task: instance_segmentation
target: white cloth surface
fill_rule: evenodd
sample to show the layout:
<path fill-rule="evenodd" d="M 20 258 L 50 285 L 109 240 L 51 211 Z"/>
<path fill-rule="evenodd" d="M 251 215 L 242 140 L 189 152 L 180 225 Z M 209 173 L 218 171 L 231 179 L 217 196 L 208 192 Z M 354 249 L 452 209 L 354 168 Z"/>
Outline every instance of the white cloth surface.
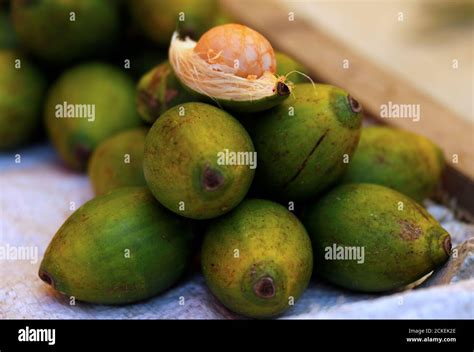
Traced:
<path fill-rule="evenodd" d="M 82 204 L 94 196 L 86 176 L 68 171 L 62 167 L 53 151 L 49 147 L 41 146 L 12 153 L 0 154 L 0 209 L 1 213 L 0 246 L 12 246 L 38 248 L 37 260 L 0 260 L 0 319 L 19 319 L 222 319 L 239 317 L 226 309 L 209 293 L 200 274 L 185 278 L 173 288 L 158 296 L 140 303 L 118 306 L 95 305 L 78 302 L 71 306 L 68 298 L 57 293 L 42 282 L 36 274 L 45 249 L 55 232 L 70 214 Z M 419 318 L 472 319 L 474 315 L 474 278 L 449 285 L 414 289 L 391 294 L 380 295 L 355 293 L 324 283 L 312 281 L 301 298 L 281 319 L 377 319 Z M 452 235 L 453 244 L 457 245 L 473 236 L 474 226 L 456 220 L 448 209 L 440 205 L 429 203 L 428 209 Z M 20 153 L 22 163 L 15 163 L 18 157 Z"/>

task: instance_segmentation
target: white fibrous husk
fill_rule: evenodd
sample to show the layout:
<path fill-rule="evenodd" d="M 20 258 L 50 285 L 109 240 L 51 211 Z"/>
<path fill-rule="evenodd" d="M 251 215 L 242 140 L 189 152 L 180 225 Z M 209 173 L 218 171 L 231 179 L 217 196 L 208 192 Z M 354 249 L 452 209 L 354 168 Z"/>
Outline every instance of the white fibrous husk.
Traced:
<path fill-rule="evenodd" d="M 270 72 L 265 72 L 260 78 L 244 78 L 233 74 L 233 69 L 227 66 L 216 64 L 210 64 L 201 58 L 194 50 L 197 43 L 189 38 L 180 39 L 175 31 L 171 42 L 169 53 L 169 61 L 175 73 L 182 83 L 193 90 L 214 99 L 241 101 L 249 101 L 261 99 L 275 94 L 275 88 L 278 81 L 283 79 L 283 77 L 279 78 Z"/>

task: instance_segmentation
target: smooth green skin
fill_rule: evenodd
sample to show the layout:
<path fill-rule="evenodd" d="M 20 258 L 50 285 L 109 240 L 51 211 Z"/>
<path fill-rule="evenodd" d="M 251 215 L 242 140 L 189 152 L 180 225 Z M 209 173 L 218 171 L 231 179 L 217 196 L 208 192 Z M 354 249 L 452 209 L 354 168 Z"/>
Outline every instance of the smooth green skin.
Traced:
<path fill-rule="evenodd" d="M 292 58 L 285 54 L 279 51 L 275 52 L 275 56 L 277 64 L 277 69 L 276 74 L 279 76 L 285 76 L 293 71 L 298 71 L 307 74 L 308 70 L 302 65 L 298 62 Z M 295 84 L 300 83 L 306 83 L 310 81 L 305 77 L 297 73 L 292 73 L 287 77 L 289 81 Z"/>
<path fill-rule="evenodd" d="M 254 175 L 254 170 L 247 165 L 218 165 L 218 153 L 227 150 L 234 152 L 254 152 L 254 146 L 248 134 L 239 122 L 226 112 L 213 106 L 201 103 L 185 103 L 169 110 L 156 121 L 150 130 L 146 138 L 144 162 L 144 172 L 149 188 L 162 205 L 180 215 L 195 219 L 207 219 L 219 216 L 229 211 L 241 202 L 251 185 Z M 203 175 L 207 167 L 222 176 L 223 182 L 217 189 L 209 190 L 204 187 Z M 180 202 L 184 202 L 185 210 L 180 209 Z M 180 116 L 180 111 L 184 112 L 184 116 Z"/>
<path fill-rule="evenodd" d="M 121 131 L 140 126 L 142 122 L 136 111 L 135 94 L 135 87 L 133 81 L 123 72 L 119 69 L 102 63 L 88 63 L 73 68 L 67 71 L 55 82 L 48 95 L 45 110 L 45 118 L 47 130 L 51 141 L 64 162 L 71 168 L 78 170 L 85 170 L 89 157 L 97 145 L 109 137 Z M 81 104 L 95 105 L 95 121 L 90 121 L 86 118 L 56 118 L 56 105 L 65 103 L 72 104 Z"/>
<path fill-rule="evenodd" d="M 258 166 L 256 176 L 257 184 L 271 195 L 288 200 L 304 200 L 315 196 L 338 180 L 344 172 L 347 166 L 344 162 L 344 155 L 352 155 L 358 143 L 362 118 L 362 112 L 354 113 L 350 108 L 347 98 L 348 94 L 344 90 L 327 85 L 296 84 L 294 88 L 291 98 L 275 108 L 261 114 L 257 114 L 248 126 L 249 131 L 253 139 L 258 155 Z"/>
<path fill-rule="evenodd" d="M 342 183 L 371 183 L 378 184 L 392 188 L 420 202 L 433 195 L 440 180 L 445 164 L 443 154 L 440 148 L 424 137 L 405 131 L 387 127 L 367 127 L 362 130 L 361 138 L 357 149 L 349 163 L 347 171 L 342 179 Z"/>
<path fill-rule="evenodd" d="M 12 0 L 12 16 L 15 29 L 22 45 L 40 58 L 55 63 L 64 63 L 91 55 L 104 48 L 111 47 L 117 37 L 119 29 L 119 16 L 118 3 L 113 1 L 93 0 L 39 0 L 35 1 L 23 0 Z M 76 21 L 70 21 L 70 12 L 75 12 Z"/>
<path fill-rule="evenodd" d="M 28 141 L 32 136 L 40 124 L 42 103 L 46 88 L 46 80 L 36 68 L 32 66 L 29 62 L 16 52 L 9 50 L 0 50 L 0 150 L 5 150 L 17 147 Z M 20 64 L 21 68 L 15 68 L 16 64 Z"/>
<path fill-rule="evenodd" d="M 274 88 L 275 94 L 256 100 L 231 100 L 215 98 L 210 97 L 193 90 L 180 80 L 181 85 L 193 96 L 194 100 L 201 101 L 206 103 L 215 105 L 223 109 L 236 113 L 256 113 L 268 110 L 282 103 L 290 97 L 290 93 L 286 94 L 279 94 L 277 88 L 277 83 Z"/>
<path fill-rule="evenodd" d="M 315 264 L 315 272 L 331 282 L 349 289 L 368 292 L 380 292 L 396 289 L 413 282 L 427 274 L 447 260 L 451 249 L 449 235 L 431 215 L 420 205 L 404 195 L 387 187 L 370 184 L 346 184 L 334 189 L 310 207 L 305 217 L 304 222 L 312 241 Z M 334 243 L 339 246 L 364 246 L 365 260 L 363 264 L 357 264 L 357 260 L 325 260 L 325 247 L 332 247 Z M 399 210 L 401 203 L 404 210 Z"/>
<path fill-rule="evenodd" d="M 239 101 L 231 100 L 217 99 L 217 105 L 223 108 L 233 112 L 240 113 L 255 113 L 264 111 L 272 108 L 280 104 L 286 100 L 291 94 L 287 94 L 281 95 L 276 93 L 272 95 L 264 98 L 251 101 Z"/>
<path fill-rule="evenodd" d="M 156 43 L 165 46 L 169 45 L 173 33 L 179 24 L 181 32 L 191 36 L 193 39 L 197 39 L 212 26 L 218 7 L 217 0 L 129 0 L 130 8 L 133 17 L 135 21 L 142 29 L 146 35 Z M 185 16 L 185 20 L 179 23 L 179 18 L 181 11 Z"/>
<path fill-rule="evenodd" d="M 10 17 L 8 13 L 0 8 L 0 49 L 13 49 L 18 47 L 18 40 L 14 31 L 12 22 Z"/>
<path fill-rule="evenodd" d="M 211 28 L 213 27 L 231 23 L 238 23 L 238 21 L 227 11 L 221 8 L 219 8 L 215 17 L 212 25 Z"/>
<path fill-rule="evenodd" d="M 151 124 L 162 114 L 170 108 L 177 105 L 194 100 L 193 96 L 186 90 L 182 87 L 179 81 L 176 77 L 168 61 L 167 60 L 145 74 L 139 81 L 137 89 L 137 106 L 138 112 L 144 121 Z"/>
<path fill-rule="evenodd" d="M 210 290 L 224 305 L 233 311 L 246 316 L 256 318 L 266 318 L 281 314 L 290 307 L 290 297 L 294 297 L 295 303 L 307 286 L 311 277 L 313 265 L 313 257 L 310 240 L 304 227 L 294 215 L 281 205 L 265 200 L 252 199 L 243 201 L 234 211 L 212 222 L 206 233 L 202 247 L 202 270 Z M 264 298 L 255 294 L 254 287 L 261 277 L 272 277 L 275 289 L 274 297 Z M 236 248 L 239 252 L 239 257 L 235 257 Z"/>
<path fill-rule="evenodd" d="M 164 209 L 145 188 L 139 187 L 119 189 L 104 196 L 97 197 L 82 206 L 68 218 L 55 235 L 48 247 L 41 264 L 39 274 L 43 281 L 46 272 L 53 282 L 54 288 L 65 295 L 72 296 L 81 301 L 103 304 L 120 304 L 134 302 L 151 297 L 165 290 L 175 283 L 186 269 L 191 257 L 191 248 L 192 238 L 190 228 L 182 219 Z"/>
<path fill-rule="evenodd" d="M 112 190 L 123 187 L 134 186 L 146 186 L 146 183 L 143 172 L 143 162 L 145 139 L 148 129 L 144 128 L 138 128 L 125 131 L 111 137 L 102 142 L 95 150 L 89 161 L 88 168 L 88 175 L 94 191 L 96 195 L 106 194 Z"/>

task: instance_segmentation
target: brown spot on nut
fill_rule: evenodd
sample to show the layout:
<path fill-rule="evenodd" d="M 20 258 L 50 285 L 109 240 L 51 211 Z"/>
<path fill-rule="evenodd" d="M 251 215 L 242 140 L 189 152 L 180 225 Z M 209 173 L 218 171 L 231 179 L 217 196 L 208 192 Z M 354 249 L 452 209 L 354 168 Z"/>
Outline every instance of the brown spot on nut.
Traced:
<path fill-rule="evenodd" d="M 277 91 L 278 95 L 282 96 L 286 96 L 290 94 L 290 90 L 288 86 L 283 82 L 278 82 L 277 85 Z"/>
<path fill-rule="evenodd" d="M 40 279 L 46 283 L 54 288 L 55 286 L 54 280 L 53 279 L 51 275 L 45 271 L 40 269 L 39 274 Z"/>
<path fill-rule="evenodd" d="M 88 160 L 92 152 L 91 148 L 90 147 L 83 144 L 77 144 L 75 147 L 74 152 L 76 159 L 77 160 L 82 164 L 86 163 Z"/>
<path fill-rule="evenodd" d="M 352 112 L 357 113 L 361 111 L 362 109 L 362 107 L 359 102 L 350 95 L 348 95 L 348 102 Z"/>
<path fill-rule="evenodd" d="M 443 246 L 446 253 L 449 256 L 451 252 L 452 247 L 451 238 L 448 234 L 444 240 L 443 242 Z"/>
<path fill-rule="evenodd" d="M 224 178 L 222 174 L 217 170 L 213 169 L 208 165 L 205 166 L 202 176 L 202 185 L 205 191 L 214 191 L 218 189 L 224 182 Z"/>
<path fill-rule="evenodd" d="M 269 276 L 263 276 L 255 283 L 254 288 L 254 293 L 260 298 L 269 299 L 275 296 L 276 290 L 273 279 Z"/>
<path fill-rule="evenodd" d="M 399 220 L 400 228 L 400 232 L 399 234 L 402 239 L 409 241 L 418 239 L 422 234 L 422 229 L 416 225 L 406 220 Z"/>

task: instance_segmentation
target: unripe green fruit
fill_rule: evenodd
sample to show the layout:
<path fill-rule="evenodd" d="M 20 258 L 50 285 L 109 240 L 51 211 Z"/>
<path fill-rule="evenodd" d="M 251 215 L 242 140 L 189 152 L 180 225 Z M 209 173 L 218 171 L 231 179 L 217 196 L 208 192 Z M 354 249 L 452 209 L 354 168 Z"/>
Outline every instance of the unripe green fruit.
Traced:
<path fill-rule="evenodd" d="M 212 293 L 228 308 L 242 315 L 257 318 L 266 318 L 281 314 L 295 303 L 307 286 L 312 273 L 313 259 L 310 240 L 304 227 L 294 215 L 279 204 L 264 200 L 244 200 L 234 211 L 212 222 L 206 233 L 202 248 L 202 268 L 207 283 Z"/>
<path fill-rule="evenodd" d="M 287 55 L 281 52 L 275 52 L 275 56 L 277 63 L 277 75 L 283 76 L 287 76 L 289 81 L 295 84 L 300 83 L 308 83 L 310 79 L 298 73 L 299 72 L 304 74 L 308 75 L 308 70 L 301 64 L 294 59 Z M 299 71 L 297 72 L 292 72 L 294 71 Z"/>
<path fill-rule="evenodd" d="M 142 123 L 136 111 L 135 94 L 135 85 L 128 76 L 118 68 L 102 63 L 87 63 L 75 67 L 63 73 L 53 85 L 48 95 L 45 110 L 46 127 L 51 141 L 56 150 L 67 166 L 77 170 L 85 170 L 90 156 L 97 145 L 109 137 L 121 131 L 140 126 Z"/>
<path fill-rule="evenodd" d="M 151 124 L 162 114 L 173 106 L 194 100 L 192 95 L 183 88 L 176 77 L 168 61 L 165 61 L 148 72 L 140 79 L 137 89 L 137 104 L 138 112 L 144 121 Z"/>
<path fill-rule="evenodd" d="M 161 204 L 179 215 L 195 219 L 208 219 L 224 214 L 239 204 L 248 191 L 254 176 L 254 167 L 245 161 L 256 161 L 253 144 L 248 134 L 239 122 L 226 112 L 213 106 L 201 103 L 188 103 L 172 108 L 162 115 L 153 125 L 146 138 L 144 162 L 144 172 L 149 188 Z M 243 159 L 238 159 L 237 155 L 242 155 Z M 230 155 L 228 160 L 225 155 Z"/>
<path fill-rule="evenodd" d="M 173 285 L 185 271 L 191 258 L 192 235 L 190 226 L 182 219 L 164 209 L 145 188 L 133 187 L 119 189 L 106 195 L 95 198 L 82 206 L 68 218 L 58 231 L 50 243 L 42 261 L 39 272 L 40 278 L 60 292 L 81 301 L 103 304 L 120 304 L 134 302 L 151 297 Z"/>
<path fill-rule="evenodd" d="M 40 72 L 18 53 L 10 50 L 0 50 L 0 150 L 4 150 L 14 148 L 19 146 L 30 140 L 39 126 L 41 121 L 41 113 L 42 103 L 46 88 L 46 81 Z"/>
<path fill-rule="evenodd" d="M 363 129 L 358 147 L 349 163 L 347 171 L 342 179 L 342 183 L 371 183 L 378 184 L 392 188 L 420 202 L 433 195 L 440 180 L 445 164 L 443 154 L 440 148 L 424 137 L 416 135 L 410 132 L 387 127 L 369 127 Z"/>
<path fill-rule="evenodd" d="M 420 205 L 404 195 L 389 188 L 371 184 L 347 184 L 335 188 L 312 205 L 305 216 L 305 224 L 313 244 L 315 264 L 315 272 L 331 282 L 350 289 L 369 292 L 379 292 L 400 288 L 417 280 L 445 262 L 449 257 L 451 249 L 450 236 L 430 214 Z"/>
<path fill-rule="evenodd" d="M 96 148 L 89 161 L 88 168 L 88 175 L 93 188 L 96 195 L 105 194 L 112 190 L 123 187 L 136 186 L 146 186 L 146 182 L 143 173 L 143 161 L 145 138 L 148 130 L 142 127 L 125 131 L 111 137 L 107 139 Z"/>
<path fill-rule="evenodd" d="M 218 9 L 217 0 L 130 0 L 130 9 L 136 23 L 142 28 L 146 35 L 156 43 L 165 46 L 169 44 L 173 33 L 179 25 L 181 32 L 194 38 L 198 38 L 203 33 L 212 26 Z"/>
<path fill-rule="evenodd" d="M 119 26 L 119 9 L 116 1 L 91 0 L 44 0 L 40 1 L 14 0 L 12 4 L 12 16 L 15 29 L 20 41 L 23 46 L 42 59 L 56 63 L 64 63 L 89 56 L 104 48 L 111 47 L 117 37 Z"/>
<path fill-rule="evenodd" d="M 275 108 L 253 116 L 254 121 L 246 124 L 253 139 L 258 155 L 259 166 L 256 175 L 256 184 L 270 195 L 291 201 L 312 198 L 333 184 L 341 177 L 348 166 L 348 162 L 358 143 L 362 118 L 361 105 L 344 90 L 329 85 L 295 84 L 292 96 Z"/>

